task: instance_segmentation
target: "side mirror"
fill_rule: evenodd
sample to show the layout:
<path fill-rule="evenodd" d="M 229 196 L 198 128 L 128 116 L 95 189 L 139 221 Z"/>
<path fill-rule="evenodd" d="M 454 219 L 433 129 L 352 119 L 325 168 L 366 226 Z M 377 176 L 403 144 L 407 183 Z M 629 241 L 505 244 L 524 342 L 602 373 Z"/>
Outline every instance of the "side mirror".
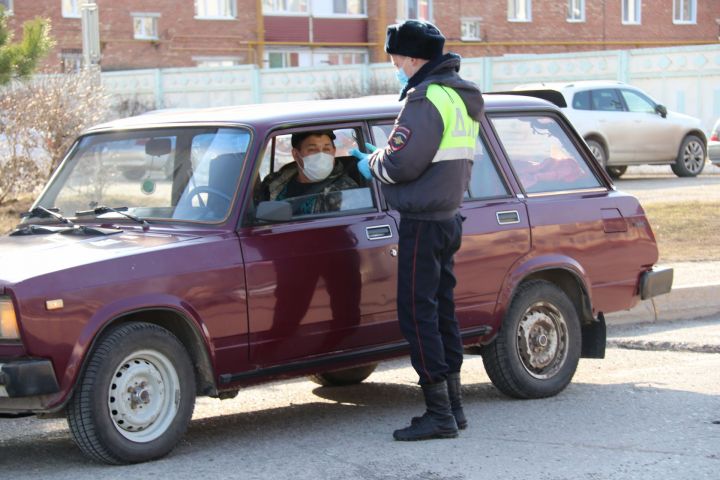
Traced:
<path fill-rule="evenodd" d="M 289 202 L 283 201 L 263 201 L 258 204 L 255 215 L 257 219 L 270 222 L 282 222 L 291 220 L 292 216 L 292 208 Z"/>
<path fill-rule="evenodd" d="M 667 114 L 667 109 L 664 105 L 658 104 L 655 106 L 655 110 L 662 118 L 666 118 Z"/>

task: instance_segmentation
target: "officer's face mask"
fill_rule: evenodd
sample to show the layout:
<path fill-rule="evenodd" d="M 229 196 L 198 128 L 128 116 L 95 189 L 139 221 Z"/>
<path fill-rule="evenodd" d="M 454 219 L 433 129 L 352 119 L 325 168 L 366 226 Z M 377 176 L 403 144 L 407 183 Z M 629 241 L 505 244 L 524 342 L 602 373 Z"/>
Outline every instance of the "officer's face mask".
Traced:
<path fill-rule="evenodd" d="M 328 153 L 321 152 L 303 157 L 303 167 L 301 167 L 303 173 L 308 180 L 313 183 L 321 181 L 327 178 L 333 170 L 334 164 L 334 156 Z"/>
<path fill-rule="evenodd" d="M 398 65 L 398 68 L 396 72 L 396 77 L 398 81 L 400 84 L 401 91 L 404 89 L 410 79 L 403 69 L 405 64 L 407 63 L 408 58 L 406 58 L 402 65 Z"/>

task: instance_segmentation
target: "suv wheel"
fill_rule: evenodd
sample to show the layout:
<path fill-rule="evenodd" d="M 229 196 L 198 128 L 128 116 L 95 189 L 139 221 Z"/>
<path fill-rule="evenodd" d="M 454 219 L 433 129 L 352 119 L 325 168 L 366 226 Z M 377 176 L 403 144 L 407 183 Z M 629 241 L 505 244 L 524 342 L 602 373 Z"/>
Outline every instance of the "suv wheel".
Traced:
<path fill-rule="evenodd" d="M 109 464 L 135 463 L 162 457 L 172 450 L 186 430 L 193 412 L 195 400 L 195 381 L 192 364 L 185 348 L 172 333 L 156 325 L 145 323 L 133 323 L 116 327 L 102 337 L 90 356 L 88 363 L 67 409 L 67 418 L 74 441 L 83 452 L 92 459 Z"/>
<path fill-rule="evenodd" d="M 673 172 L 679 177 L 694 177 L 701 173 L 704 167 L 706 156 L 705 145 L 699 137 L 692 135 L 688 135 L 684 140 L 680 147 L 676 161 L 671 166 Z"/>
<path fill-rule="evenodd" d="M 358 384 L 365 380 L 377 368 L 377 363 L 362 366 L 316 374 L 310 376 L 310 380 L 322 386 L 342 386 Z"/>
<path fill-rule="evenodd" d="M 553 284 L 543 280 L 532 280 L 520 286 L 511 303 L 495 341 L 483 350 L 483 362 L 487 373 L 493 384 L 508 396 L 525 399 L 553 396 L 561 391 L 569 384 L 576 370 L 581 351 L 581 334 L 578 316 L 572 303 L 564 292 Z"/>

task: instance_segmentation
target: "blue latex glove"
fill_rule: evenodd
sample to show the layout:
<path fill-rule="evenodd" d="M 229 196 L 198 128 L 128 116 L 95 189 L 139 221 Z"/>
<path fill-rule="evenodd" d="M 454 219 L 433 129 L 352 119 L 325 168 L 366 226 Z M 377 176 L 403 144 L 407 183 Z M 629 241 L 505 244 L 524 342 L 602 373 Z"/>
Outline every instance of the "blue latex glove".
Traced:
<path fill-rule="evenodd" d="M 369 165 L 369 158 L 371 154 L 379 148 L 369 143 L 365 144 L 367 150 L 371 153 L 364 153 L 355 148 L 352 149 L 348 152 L 353 156 L 358 158 L 357 166 L 360 173 L 366 180 L 370 180 L 372 176 Z"/>

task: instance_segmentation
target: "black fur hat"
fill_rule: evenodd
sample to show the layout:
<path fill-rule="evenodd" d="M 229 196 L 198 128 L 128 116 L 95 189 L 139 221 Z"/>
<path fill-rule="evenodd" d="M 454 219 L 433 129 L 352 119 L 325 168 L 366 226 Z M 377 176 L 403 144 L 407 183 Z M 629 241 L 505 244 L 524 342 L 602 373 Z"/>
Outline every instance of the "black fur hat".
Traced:
<path fill-rule="evenodd" d="M 417 20 L 407 20 L 399 24 L 390 25 L 387 29 L 385 48 L 385 52 L 389 54 L 396 54 L 410 57 L 430 60 L 442 55 L 444 46 L 445 38 L 438 28 L 431 23 Z"/>

